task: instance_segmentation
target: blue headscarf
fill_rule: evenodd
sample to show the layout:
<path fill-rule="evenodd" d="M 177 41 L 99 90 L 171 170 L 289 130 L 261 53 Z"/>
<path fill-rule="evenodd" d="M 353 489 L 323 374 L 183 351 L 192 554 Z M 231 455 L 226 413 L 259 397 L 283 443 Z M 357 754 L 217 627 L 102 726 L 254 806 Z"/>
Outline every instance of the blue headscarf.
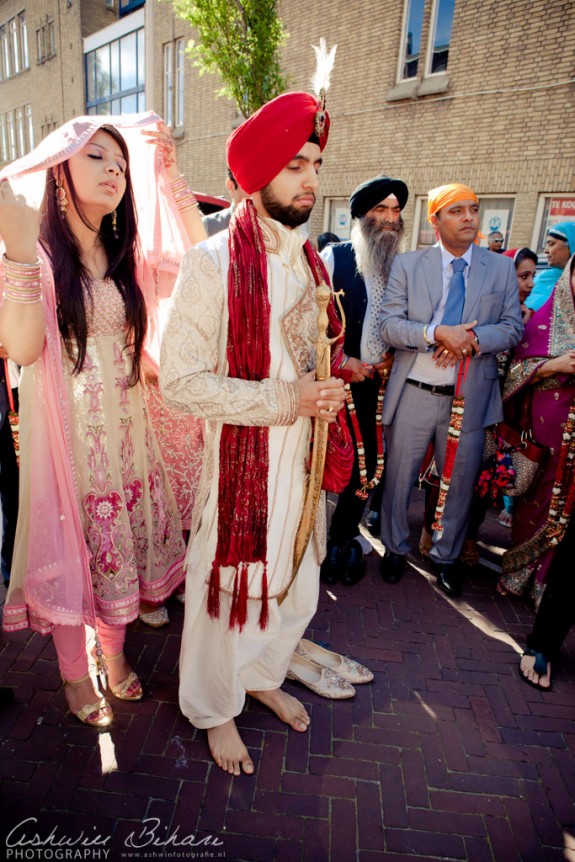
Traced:
<path fill-rule="evenodd" d="M 536 311 L 544 304 L 549 297 L 555 285 L 564 270 L 558 267 L 549 267 L 540 271 L 535 278 L 533 290 L 525 302 L 528 307 Z M 568 243 L 569 249 L 571 255 L 575 254 L 575 221 L 557 223 L 548 229 L 548 234 L 556 238 L 562 239 Z"/>

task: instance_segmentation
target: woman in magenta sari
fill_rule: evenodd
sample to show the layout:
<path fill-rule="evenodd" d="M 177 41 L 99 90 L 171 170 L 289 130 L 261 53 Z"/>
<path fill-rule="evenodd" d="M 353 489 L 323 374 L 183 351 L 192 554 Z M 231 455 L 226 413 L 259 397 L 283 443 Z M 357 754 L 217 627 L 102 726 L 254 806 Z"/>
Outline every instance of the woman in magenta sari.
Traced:
<path fill-rule="evenodd" d="M 526 400 L 531 402 L 529 412 L 534 440 L 549 450 L 535 482 L 524 496 L 518 499 L 512 525 L 512 548 L 503 556 L 503 573 L 497 587 L 503 592 L 530 595 L 538 606 L 545 588 L 547 574 L 557 544 L 561 541 L 575 501 L 575 256 L 573 256 L 546 303 L 536 312 L 526 325 L 522 341 L 516 348 L 503 393 L 507 416 L 517 426 Z"/>

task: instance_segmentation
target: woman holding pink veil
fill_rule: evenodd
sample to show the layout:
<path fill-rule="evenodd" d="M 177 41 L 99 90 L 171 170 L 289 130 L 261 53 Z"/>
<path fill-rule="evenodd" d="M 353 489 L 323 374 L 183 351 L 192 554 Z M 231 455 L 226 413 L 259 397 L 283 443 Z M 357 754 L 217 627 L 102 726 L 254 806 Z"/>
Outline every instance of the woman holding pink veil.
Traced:
<path fill-rule="evenodd" d="M 0 234 L 4 244 L 0 273 L 0 339 L 11 357 L 24 367 L 20 391 L 20 509 L 10 589 L 4 611 L 4 628 L 10 632 L 30 626 L 35 632 L 52 633 L 70 711 L 83 723 L 105 727 L 113 718 L 110 704 L 96 692 L 89 670 L 85 625 L 95 628 L 97 665 L 115 698 L 140 701 L 143 687 L 123 654 L 126 625 L 138 617 L 140 601 L 159 604 L 182 582 L 184 545 L 178 508 L 150 420 L 146 397 L 147 380 L 156 378 L 155 364 L 145 351 L 157 342 L 161 300 L 168 296 L 185 249 L 206 236 L 194 196 L 178 172 L 173 139 L 158 116 L 150 113 L 119 117 L 79 117 L 45 138 L 34 151 L 0 172 Z"/>

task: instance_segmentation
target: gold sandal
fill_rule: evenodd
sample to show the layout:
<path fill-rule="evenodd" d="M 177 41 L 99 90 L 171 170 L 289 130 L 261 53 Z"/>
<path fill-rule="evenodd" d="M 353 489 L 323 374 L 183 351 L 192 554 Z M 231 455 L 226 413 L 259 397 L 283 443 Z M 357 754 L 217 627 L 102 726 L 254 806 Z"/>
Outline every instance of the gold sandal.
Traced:
<path fill-rule="evenodd" d="M 114 686 L 110 686 L 110 690 L 118 699 L 126 701 L 140 701 L 143 696 L 143 690 L 140 679 L 135 672 L 131 671 L 127 678 Z M 106 662 L 114 661 L 124 656 L 123 651 L 116 656 L 106 657 Z M 134 694 L 128 694 L 129 690 L 136 682 L 138 686 Z"/>
<path fill-rule="evenodd" d="M 114 717 L 111 707 L 103 696 L 98 701 L 92 704 L 87 704 L 78 711 L 74 713 L 70 708 L 70 712 L 82 723 L 90 726 L 101 727 L 105 727 L 112 723 Z M 71 681 L 63 680 L 65 686 L 72 686 L 81 683 L 90 678 L 90 673 L 77 680 Z M 89 719 L 93 715 L 97 717 Z"/>

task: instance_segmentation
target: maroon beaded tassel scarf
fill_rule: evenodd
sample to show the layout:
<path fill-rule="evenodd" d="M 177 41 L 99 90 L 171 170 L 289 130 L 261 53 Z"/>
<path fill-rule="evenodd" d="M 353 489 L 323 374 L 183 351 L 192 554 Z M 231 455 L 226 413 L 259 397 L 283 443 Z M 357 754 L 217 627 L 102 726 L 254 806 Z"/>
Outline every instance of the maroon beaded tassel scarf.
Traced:
<path fill-rule="evenodd" d="M 248 596 L 248 566 L 252 563 L 262 563 L 264 567 L 261 594 L 260 628 L 265 629 L 268 619 L 267 578 L 268 465 L 268 428 L 223 424 L 219 449 L 218 540 L 209 581 L 208 612 L 213 619 L 220 616 L 220 568 L 230 566 L 235 569 L 229 625 L 241 631 L 247 620 Z M 267 262 L 263 239 L 252 200 L 246 200 L 236 210 L 229 231 L 230 262 L 228 276 L 228 300 L 229 318 L 227 342 L 227 357 L 230 378 L 260 381 L 269 376 L 270 362 L 270 309 L 267 280 Z"/>

